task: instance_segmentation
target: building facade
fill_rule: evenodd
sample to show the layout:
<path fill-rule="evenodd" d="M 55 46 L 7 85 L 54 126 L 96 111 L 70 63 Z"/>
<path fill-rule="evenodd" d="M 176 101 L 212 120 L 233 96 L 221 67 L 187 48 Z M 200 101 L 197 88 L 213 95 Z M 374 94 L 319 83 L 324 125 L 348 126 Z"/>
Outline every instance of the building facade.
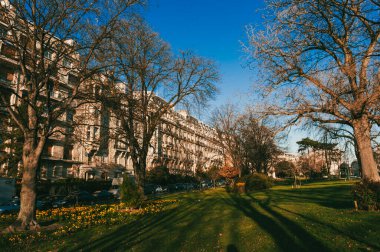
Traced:
<path fill-rule="evenodd" d="M 69 176 L 83 178 L 112 178 L 117 177 L 126 172 L 133 175 L 133 164 L 129 152 L 129 148 L 117 133 L 116 128 L 120 127 L 120 120 L 108 110 L 99 104 L 95 104 L 81 106 L 77 111 L 73 121 L 80 121 L 82 124 L 75 128 L 74 139 L 74 148 L 72 154 L 72 160 L 76 163 L 68 172 Z M 147 166 L 148 170 L 158 166 L 164 166 L 168 167 L 171 173 L 180 173 L 190 175 L 194 175 L 197 169 L 201 169 L 206 170 L 213 165 L 217 164 L 221 159 L 221 149 L 218 145 L 216 132 L 213 128 L 191 116 L 185 111 L 175 111 L 174 109 L 163 115 L 150 142 L 150 146 L 148 151 Z"/>
<path fill-rule="evenodd" d="M 0 91 L 4 96 L 10 106 L 19 106 L 21 100 L 28 96 L 28 92 L 23 83 L 24 77 L 18 63 L 20 59 L 15 46 L 12 42 L 12 34 L 7 28 L 7 24 L 6 15 L 12 15 L 1 10 L 0 17 Z M 73 147 L 70 134 L 74 111 L 68 109 L 66 113 L 62 114 L 58 119 L 55 127 L 66 134 L 53 134 L 47 141 L 41 157 L 39 175 L 41 178 L 54 177 L 66 177 L 68 168 L 69 170 L 75 162 L 72 158 L 71 154 Z M 78 81 L 75 63 L 80 58 L 76 53 L 71 55 L 65 55 L 62 61 L 58 62 L 58 71 L 52 77 L 48 79 L 48 92 L 51 103 L 58 102 L 68 97 L 72 94 L 72 84 Z M 0 107 L 0 121 L 1 125 L 0 142 L 5 143 L 12 140 L 6 138 L 5 130 L 12 131 L 10 124 L 10 117 L 5 107 Z M 44 57 L 46 62 L 52 61 L 55 56 L 54 49 L 46 51 Z M 8 170 L 9 162 L 3 162 L 0 166 L 0 172 L 6 176 Z M 12 147 L 8 147 L 0 150 L 0 156 L 5 153 L 9 153 L 13 151 Z M 40 97 L 41 101 L 47 99 L 46 92 L 41 92 Z M 65 46 L 71 46 L 72 41 L 59 41 Z M 23 35 L 21 32 L 17 36 L 19 40 L 18 42 L 22 41 Z M 22 166 L 21 161 L 17 166 L 21 170 Z M 48 109 L 46 105 L 40 108 Z M 1 5 L 8 3 L 1 1 Z M 23 143 L 13 143 L 17 145 Z"/>

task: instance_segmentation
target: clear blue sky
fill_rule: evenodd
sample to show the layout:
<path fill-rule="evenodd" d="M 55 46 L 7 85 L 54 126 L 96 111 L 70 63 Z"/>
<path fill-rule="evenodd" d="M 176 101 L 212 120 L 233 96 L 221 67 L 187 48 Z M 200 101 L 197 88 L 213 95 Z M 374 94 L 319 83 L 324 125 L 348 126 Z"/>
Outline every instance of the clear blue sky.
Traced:
<path fill-rule="evenodd" d="M 182 50 L 189 50 L 193 51 L 198 55 L 214 60 L 219 68 L 221 75 L 221 80 L 219 84 L 220 93 L 217 97 L 215 101 L 211 102 L 210 110 L 214 107 L 227 102 L 236 103 L 243 106 L 251 101 L 253 96 L 251 91 L 254 83 L 255 71 L 242 67 L 244 64 L 244 55 L 242 51 L 240 41 L 246 41 L 245 26 L 249 24 L 258 25 L 262 23 L 261 15 L 259 10 L 264 8 L 264 0 L 154 0 L 150 0 L 147 8 L 143 11 L 143 15 L 153 29 L 160 34 L 162 38 L 170 44 L 175 51 Z M 291 134 L 289 141 L 290 149 L 293 152 L 298 149 L 294 142 L 299 140 L 301 136 L 299 132 L 296 138 Z"/>
<path fill-rule="evenodd" d="M 257 1 L 251 0 L 186 0 L 150 0 L 147 9 L 144 13 L 147 20 L 154 30 L 160 33 L 161 37 L 171 45 L 174 50 L 192 50 L 197 54 L 214 60 L 218 66 L 221 72 L 222 78 L 219 84 L 220 89 L 220 93 L 213 105 L 223 103 L 226 99 L 236 103 L 236 98 L 242 98 L 241 96 L 246 96 L 252 85 L 251 77 L 253 73 L 247 69 L 240 67 L 243 63 L 240 41 L 245 41 L 245 26 L 250 23 L 261 23 L 260 15 L 257 11 L 258 8 L 263 8 L 265 3 L 261 0 Z"/>

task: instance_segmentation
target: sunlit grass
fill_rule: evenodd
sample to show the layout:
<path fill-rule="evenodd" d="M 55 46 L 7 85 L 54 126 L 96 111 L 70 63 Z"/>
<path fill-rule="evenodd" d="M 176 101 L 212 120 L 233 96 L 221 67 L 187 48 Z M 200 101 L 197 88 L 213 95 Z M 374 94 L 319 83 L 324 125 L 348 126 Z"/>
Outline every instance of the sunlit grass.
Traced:
<path fill-rule="evenodd" d="M 277 186 L 270 190 L 241 195 L 226 193 L 224 189 L 212 189 L 201 192 L 185 193 L 164 196 L 165 199 L 178 200 L 177 206 L 151 215 L 142 215 L 137 219 L 125 224 L 121 223 L 107 226 L 98 225 L 55 240 L 30 245 L 30 250 L 52 250 L 57 248 L 62 250 L 75 251 L 81 250 L 88 251 L 98 250 L 109 251 L 265 251 L 380 251 L 380 246 L 378 236 L 380 232 L 380 212 L 354 212 L 350 190 L 353 182 L 337 181 L 307 184 L 298 189 L 293 189 L 289 186 Z"/>

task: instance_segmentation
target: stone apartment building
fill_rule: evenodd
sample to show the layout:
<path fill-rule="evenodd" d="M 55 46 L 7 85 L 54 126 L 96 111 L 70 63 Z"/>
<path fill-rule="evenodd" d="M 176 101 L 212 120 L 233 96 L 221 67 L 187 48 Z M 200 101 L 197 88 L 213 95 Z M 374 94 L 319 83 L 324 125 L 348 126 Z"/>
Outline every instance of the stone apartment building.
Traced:
<path fill-rule="evenodd" d="M 173 109 L 164 115 L 152 138 L 148 152 L 147 165 L 148 170 L 160 165 L 167 166 L 172 173 L 180 173 L 194 174 L 197 168 L 207 169 L 208 168 L 221 160 L 221 150 L 217 143 L 216 134 L 215 130 L 211 127 L 191 116 L 185 111 L 176 111 Z M 120 176 L 124 171 L 133 175 L 133 164 L 126 145 L 118 136 L 114 136 L 113 132 L 116 127 L 120 126 L 120 121 L 105 108 L 99 104 L 83 105 L 77 110 L 74 120 L 80 120 L 82 125 L 78 126 L 75 131 L 74 148 L 72 152 L 72 156 L 73 162 L 76 162 L 68 173 L 70 176 L 83 178 L 111 178 Z"/>
<path fill-rule="evenodd" d="M 23 77 L 18 64 L 16 52 L 13 45 L 7 41 L 7 36 L 10 36 L 7 31 L 3 13 L 1 13 L 0 22 L 0 92 L 4 92 L 9 100 L 11 105 L 17 106 L 20 98 L 28 95 L 21 81 Z M 59 177 L 67 177 L 67 171 L 77 162 L 72 159 L 73 144 L 70 138 L 70 134 L 65 135 L 59 134 L 54 134 L 48 140 L 42 155 L 41 162 L 40 175 L 42 178 Z M 63 58 L 62 66 L 58 71 L 54 79 L 49 79 L 49 85 L 50 99 L 53 101 L 58 101 L 63 98 L 70 96 L 72 89 L 71 84 L 77 81 L 77 71 L 74 64 L 79 60 L 79 55 L 68 55 Z M 73 118 L 74 111 L 69 111 L 59 118 L 58 128 L 69 134 Z M 9 116 L 4 107 L 0 109 L 0 122 L 10 121 Z M 54 50 L 46 52 L 45 57 L 47 61 L 54 57 Z M 69 46 L 74 42 L 71 40 L 61 42 Z M 7 162 L 1 165 L 3 169 L 7 167 Z M 10 152 L 9 148 L 1 151 L 6 152 Z M 7 139 L 1 139 L 1 141 L 7 141 Z"/>
<path fill-rule="evenodd" d="M 53 134 L 46 143 L 41 159 L 39 176 L 44 179 L 64 178 L 68 177 L 91 178 L 107 178 L 118 177 L 121 173 L 128 172 L 133 173 L 132 163 L 128 153 L 128 147 L 116 138 L 111 136 L 112 128 L 117 127 L 119 122 L 109 111 L 98 104 L 86 104 L 74 110 L 69 111 L 59 118 L 58 127 L 64 134 Z M 170 168 L 171 172 L 178 172 L 183 170 L 193 174 L 198 166 L 206 169 L 219 159 L 221 151 L 217 145 L 215 130 L 183 111 L 170 110 L 163 118 L 151 142 L 147 165 L 149 169 L 158 165 L 165 165 Z M 8 32 L 3 13 L 0 14 L 0 92 L 6 93 L 11 104 L 17 105 L 19 97 L 27 95 L 21 81 L 23 77 L 17 62 L 17 56 L 13 45 L 7 41 Z M 79 55 L 66 55 L 60 63 L 56 75 L 49 80 L 50 99 L 58 101 L 63 98 L 70 96 L 72 92 L 72 84 L 78 82 L 77 69 L 77 64 L 79 60 Z M 0 108 L 0 123 L 10 120 L 8 115 L 4 108 Z M 44 55 L 46 61 L 52 60 L 55 56 L 54 49 L 46 51 Z M 0 165 L 0 174 L 7 170 L 7 162 Z M 70 46 L 76 42 L 70 40 L 58 42 Z M 4 135 L 0 133 L 0 141 L 9 141 L 9 139 L 4 139 Z M 0 150 L 0 154 L 12 151 L 8 149 Z"/>
<path fill-rule="evenodd" d="M 186 171 L 191 174 L 194 174 L 197 168 L 201 168 L 206 169 L 216 164 L 222 160 L 222 151 L 218 144 L 216 131 L 211 127 L 198 120 L 190 115 L 186 111 L 182 110 L 177 112 L 173 111 L 165 115 L 159 128 L 157 129 L 155 137 L 153 140 L 153 146 L 156 148 L 151 148 L 151 153 L 148 164 L 152 167 L 156 164 L 162 164 L 168 167 L 173 172 Z"/>
<path fill-rule="evenodd" d="M 73 130 L 71 126 L 73 121 L 80 121 L 80 126 L 76 127 L 75 134 L 65 136 L 57 134 L 49 138 L 42 155 L 40 173 L 40 177 L 44 179 L 75 177 L 87 179 L 96 178 L 110 178 L 117 177 L 126 172 L 133 174 L 133 168 L 131 159 L 128 154 L 128 147 L 122 142 L 110 136 L 110 130 L 119 123 L 110 113 L 100 105 L 83 105 L 77 109 L 66 114 L 60 121 L 61 126 L 64 131 Z M 148 169 L 161 165 L 167 166 L 172 173 L 183 171 L 189 174 L 194 174 L 197 167 L 206 169 L 220 160 L 221 151 L 217 144 L 216 133 L 214 129 L 193 117 L 186 112 L 173 110 L 165 114 L 151 142 L 147 163 Z M 20 74 L 6 45 L 0 41 L 0 86 L 1 90 L 12 88 L 19 91 L 22 96 L 22 88 L 18 81 Z M 70 82 L 75 80 L 75 71 L 71 71 L 70 74 L 63 74 L 59 79 L 59 89 L 52 90 L 51 97 L 58 100 L 63 95 L 67 95 L 70 91 Z M 2 120 L 9 120 L 6 113 L 3 109 L 0 116 Z M 6 163 L 2 165 L 3 171 L 8 167 Z M 17 100 L 14 96 L 10 96 L 9 99 Z"/>

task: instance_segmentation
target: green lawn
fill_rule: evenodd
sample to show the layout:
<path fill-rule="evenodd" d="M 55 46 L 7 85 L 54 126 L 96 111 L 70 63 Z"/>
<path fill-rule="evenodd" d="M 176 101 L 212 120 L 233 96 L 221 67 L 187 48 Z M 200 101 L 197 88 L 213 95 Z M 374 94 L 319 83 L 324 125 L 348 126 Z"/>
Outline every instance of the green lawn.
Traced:
<path fill-rule="evenodd" d="M 175 198 L 180 200 L 177 207 L 153 216 L 146 216 L 128 224 L 106 227 L 97 227 L 78 232 L 61 240 L 51 241 L 40 244 L 31 244 L 30 250 L 51 250 L 58 249 L 66 251 L 167 251 L 326 251 L 380 251 L 380 212 L 353 212 L 353 204 L 350 193 L 352 182 L 337 181 L 339 182 L 322 182 L 306 185 L 299 189 L 293 189 L 288 186 L 278 186 L 268 191 L 254 193 L 247 195 L 227 194 L 224 189 L 214 189 L 201 192 L 185 193 L 167 196 L 167 198 Z"/>

